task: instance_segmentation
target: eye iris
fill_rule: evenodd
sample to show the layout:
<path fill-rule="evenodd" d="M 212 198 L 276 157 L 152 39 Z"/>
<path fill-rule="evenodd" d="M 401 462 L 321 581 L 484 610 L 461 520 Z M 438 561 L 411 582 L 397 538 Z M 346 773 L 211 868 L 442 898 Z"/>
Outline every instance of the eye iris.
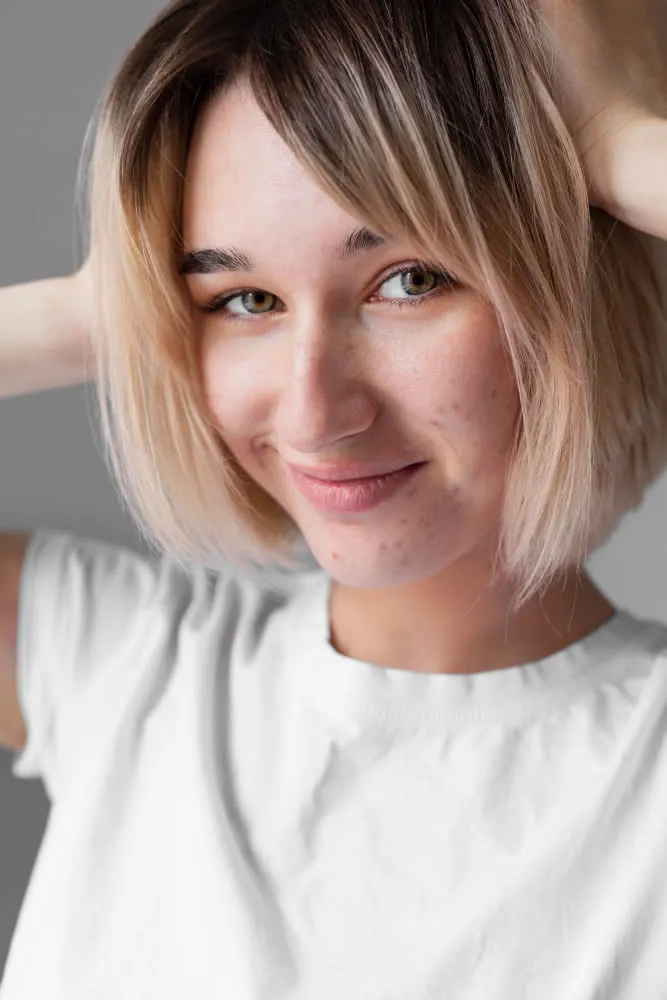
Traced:
<path fill-rule="evenodd" d="M 431 290 L 437 282 L 435 275 L 431 272 L 420 269 L 414 269 L 404 272 L 401 276 L 401 283 L 403 290 L 409 294 L 419 294 Z M 411 279 L 413 275 L 417 275 L 416 281 Z M 431 284 L 429 284 L 429 277 L 424 278 L 425 275 L 430 277 Z"/>
<path fill-rule="evenodd" d="M 247 292 L 242 296 L 243 307 L 249 311 L 252 311 L 252 306 L 259 306 L 259 312 L 269 311 L 274 297 L 270 293 L 258 292 Z"/>

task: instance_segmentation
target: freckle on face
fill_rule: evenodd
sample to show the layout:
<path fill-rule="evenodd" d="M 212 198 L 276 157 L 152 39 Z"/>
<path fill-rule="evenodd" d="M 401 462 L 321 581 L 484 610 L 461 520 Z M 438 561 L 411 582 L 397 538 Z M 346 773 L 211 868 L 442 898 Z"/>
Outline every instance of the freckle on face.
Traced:
<path fill-rule="evenodd" d="M 368 586 L 373 586 L 372 565 L 377 560 L 383 574 L 388 565 L 407 567 L 423 574 L 437 569 L 437 562 L 450 559 L 447 544 L 458 544 L 457 518 L 470 533 L 475 510 L 472 504 L 495 475 L 502 476 L 501 457 L 505 442 L 507 387 L 499 365 L 500 338 L 493 310 L 465 291 L 426 309 L 419 321 L 393 325 L 389 310 L 368 312 L 369 328 L 344 324 L 345 335 L 331 338 L 341 352 L 336 358 L 351 378 L 350 387 L 366 403 L 346 425 L 329 397 L 320 400 L 333 420 L 321 422 L 321 441 L 329 431 L 328 448 L 321 447 L 322 460 L 349 445 L 349 458 L 392 453 L 392 433 L 397 423 L 420 440 L 427 425 L 426 441 L 413 455 L 433 460 L 432 470 L 395 503 L 368 516 L 369 530 L 348 540 L 348 526 L 341 526 L 342 554 L 329 548 L 337 534 L 309 513 L 304 519 L 337 576 L 351 560 Z M 196 157 L 191 162 L 188 209 L 189 243 L 206 246 L 238 241 L 261 259 L 267 291 L 293 290 L 297 304 L 302 290 L 333 290 L 328 302 L 335 306 L 339 287 L 338 264 L 329 272 L 331 247 L 358 222 L 329 200 L 302 170 L 252 102 L 230 101 L 227 95 L 204 122 Z M 203 364 L 211 411 L 240 464 L 298 521 L 279 458 L 304 450 L 315 463 L 314 440 L 309 440 L 290 403 L 307 398 L 285 390 L 290 367 L 290 338 L 259 338 L 219 335 L 216 320 L 204 342 Z M 367 283 L 341 270 L 340 287 L 343 304 L 360 296 Z M 414 253 L 410 248 L 394 257 L 407 260 Z M 321 392 L 333 391 L 334 384 L 321 381 Z M 391 425 L 381 404 L 396 417 Z M 342 373 L 335 388 L 345 392 Z M 270 439 L 275 450 L 261 450 Z M 399 502 L 413 505 L 401 510 Z"/>

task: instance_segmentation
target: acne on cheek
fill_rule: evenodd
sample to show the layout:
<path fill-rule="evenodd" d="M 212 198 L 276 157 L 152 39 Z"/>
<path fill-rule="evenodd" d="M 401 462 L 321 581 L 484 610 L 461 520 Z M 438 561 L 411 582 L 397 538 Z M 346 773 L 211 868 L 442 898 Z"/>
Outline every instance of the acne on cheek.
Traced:
<path fill-rule="evenodd" d="M 429 420 L 428 425 L 438 428 L 446 426 L 452 415 L 456 416 L 457 420 L 467 420 L 471 418 L 472 412 L 466 412 L 467 409 L 462 401 L 456 399 L 451 402 L 446 404 L 440 404 L 435 408 L 439 418 Z"/>
<path fill-rule="evenodd" d="M 421 382 L 419 398 L 422 412 L 430 410 L 445 420 L 453 417 L 464 423 L 477 422 L 487 417 L 496 420 L 515 406 L 516 389 L 511 364 L 502 347 L 496 315 L 486 304 L 480 304 L 463 317 L 459 317 L 449 330 L 439 332 L 433 349 L 420 358 L 419 370 L 415 369 L 415 378 Z M 439 421 L 431 419 L 431 426 L 437 426 Z"/>
<path fill-rule="evenodd" d="M 489 376 L 462 378 L 453 383 L 450 371 L 442 384 L 443 388 L 439 392 L 440 398 L 446 400 L 435 405 L 435 411 L 441 419 L 432 419 L 427 422 L 433 427 L 440 426 L 453 416 L 462 423 L 477 423 L 482 419 L 491 418 L 495 421 L 505 414 L 514 414 L 516 410 L 518 395 L 510 373 L 499 372 L 488 356 L 477 369 L 473 360 L 465 367 L 470 371 L 487 371 Z M 428 409 L 428 400 L 422 400 L 422 404 Z"/>
<path fill-rule="evenodd" d="M 460 403 L 455 400 L 450 406 L 440 405 L 435 409 L 441 418 L 445 418 L 448 412 L 457 413 L 460 411 Z M 432 419 L 428 421 L 429 425 L 436 427 L 439 427 L 443 425 L 444 421 L 443 419 Z"/>

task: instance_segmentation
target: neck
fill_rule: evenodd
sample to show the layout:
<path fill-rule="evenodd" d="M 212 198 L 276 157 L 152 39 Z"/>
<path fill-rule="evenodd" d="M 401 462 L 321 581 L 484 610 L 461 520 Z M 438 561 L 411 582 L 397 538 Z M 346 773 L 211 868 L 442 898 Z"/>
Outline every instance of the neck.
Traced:
<path fill-rule="evenodd" d="M 525 605 L 513 616 L 508 616 L 509 595 L 503 588 L 467 590 L 459 576 L 457 589 L 448 588 L 446 581 L 431 578 L 393 588 L 373 589 L 347 587 L 336 581 L 332 583 L 330 617 L 332 646 L 343 655 L 376 665 L 422 673 L 471 674 L 521 665 L 545 658 L 582 639 L 614 616 L 616 609 L 580 568 Z"/>

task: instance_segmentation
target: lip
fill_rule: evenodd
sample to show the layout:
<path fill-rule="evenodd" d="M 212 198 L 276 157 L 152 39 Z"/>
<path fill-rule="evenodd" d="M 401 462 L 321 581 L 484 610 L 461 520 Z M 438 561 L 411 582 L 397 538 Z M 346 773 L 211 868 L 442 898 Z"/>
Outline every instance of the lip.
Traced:
<path fill-rule="evenodd" d="M 385 475 L 345 481 L 324 481 L 302 473 L 291 465 L 290 470 L 296 488 L 314 506 L 325 513 L 360 513 L 374 508 L 394 495 L 418 473 L 420 469 L 428 463 L 422 462 L 405 467 Z"/>
<path fill-rule="evenodd" d="M 291 469 L 308 477 L 319 481 L 337 484 L 357 481 L 389 475 L 418 463 L 409 463 L 402 462 L 401 464 L 375 463 L 332 463 L 312 468 L 289 463 Z"/>

